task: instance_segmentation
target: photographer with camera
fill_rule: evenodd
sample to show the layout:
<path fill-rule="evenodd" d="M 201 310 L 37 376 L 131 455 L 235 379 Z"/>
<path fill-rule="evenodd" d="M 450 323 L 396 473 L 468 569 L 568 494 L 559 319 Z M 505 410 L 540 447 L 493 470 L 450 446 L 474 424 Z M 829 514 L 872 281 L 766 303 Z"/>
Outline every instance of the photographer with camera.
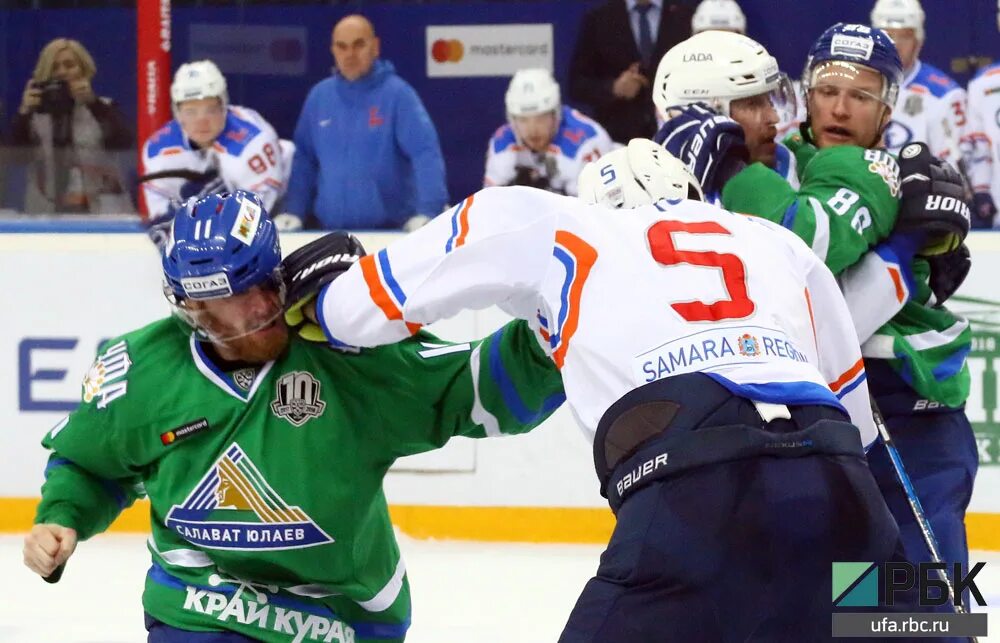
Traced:
<path fill-rule="evenodd" d="M 95 94 L 91 83 L 97 70 L 93 59 L 79 41 L 58 37 L 42 49 L 32 76 L 26 85 L 18 111 L 12 122 L 11 142 L 16 146 L 29 147 L 31 165 L 23 210 L 28 213 L 118 213 L 134 211 L 119 170 L 109 151 L 129 148 L 134 140 L 124 117 L 112 100 Z"/>

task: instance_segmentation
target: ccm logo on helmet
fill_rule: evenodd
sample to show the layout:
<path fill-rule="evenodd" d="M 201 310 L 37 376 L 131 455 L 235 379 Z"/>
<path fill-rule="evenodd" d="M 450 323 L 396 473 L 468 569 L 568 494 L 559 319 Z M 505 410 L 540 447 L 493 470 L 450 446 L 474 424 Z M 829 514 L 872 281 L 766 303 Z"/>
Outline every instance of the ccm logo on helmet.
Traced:
<path fill-rule="evenodd" d="M 222 297 L 232 295 L 233 293 L 228 277 L 225 273 L 221 272 L 201 277 L 191 277 L 183 278 L 179 281 L 187 296 L 193 299 L 205 299 Z"/>
<path fill-rule="evenodd" d="M 353 263 L 358 261 L 359 257 L 355 255 L 347 253 L 341 253 L 325 257 L 304 268 L 293 276 L 294 281 L 304 279 L 317 270 L 332 263 Z"/>

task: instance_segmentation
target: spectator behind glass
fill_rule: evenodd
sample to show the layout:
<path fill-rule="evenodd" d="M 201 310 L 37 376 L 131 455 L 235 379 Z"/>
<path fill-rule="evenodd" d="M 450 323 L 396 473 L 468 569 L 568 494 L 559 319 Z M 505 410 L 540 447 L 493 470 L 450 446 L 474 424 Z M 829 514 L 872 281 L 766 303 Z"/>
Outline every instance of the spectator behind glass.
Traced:
<path fill-rule="evenodd" d="M 24 210 L 28 213 L 72 212 L 77 213 L 114 213 L 135 212 L 130 198 L 124 187 L 120 172 L 109 150 L 126 150 L 132 145 L 132 135 L 123 115 L 112 100 L 95 94 L 91 82 L 96 73 L 95 63 L 85 48 L 75 40 L 59 38 L 47 44 L 41 52 L 32 76 L 26 85 L 18 111 L 12 121 L 11 144 L 30 148 L 29 158 L 31 166 L 26 187 Z"/>
<path fill-rule="evenodd" d="M 379 59 L 380 43 L 369 20 L 359 15 L 348 16 L 337 23 L 333 31 L 331 49 L 338 71 L 313 87 L 307 97 L 296 127 L 294 139 L 296 150 L 283 214 L 274 219 L 280 229 L 297 229 L 311 214 L 323 229 L 415 228 L 442 211 L 447 199 L 444 164 L 435 127 L 414 89 L 396 73 L 392 63 Z"/>
<path fill-rule="evenodd" d="M 176 72 L 171 87 L 171 99 L 174 118 L 152 135 L 143 145 L 143 188 L 149 217 L 154 229 L 167 230 L 175 207 L 188 198 L 241 189 L 257 193 L 266 209 L 272 209 L 285 190 L 294 152 L 291 142 L 280 140 L 273 127 L 255 110 L 229 103 L 226 79 L 211 59 L 182 64 Z M 150 234 L 158 242 L 162 240 L 155 231 Z"/>
<path fill-rule="evenodd" d="M 508 122 L 497 130 L 488 145 L 484 185 L 525 185 L 561 194 L 576 195 L 577 178 L 583 166 L 612 150 L 614 145 L 606 132 L 598 123 L 561 103 L 559 86 L 547 69 L 522 69 L 514 74 L 504 97 Z"/>
<path fill-rule="evenodd" d="M 691 36 L 692 11 L 686 5 L 661 0 L 610 0 L 585 14 L 581 25 L 571 63 L 568 93 L 575 102 L 592 106 L 594 115 L 615 141 L 624 144 L 633 138 L 651 138 L 657 128 L 652 102 L 650 85 L 658 62 L 669 48 Z"/>

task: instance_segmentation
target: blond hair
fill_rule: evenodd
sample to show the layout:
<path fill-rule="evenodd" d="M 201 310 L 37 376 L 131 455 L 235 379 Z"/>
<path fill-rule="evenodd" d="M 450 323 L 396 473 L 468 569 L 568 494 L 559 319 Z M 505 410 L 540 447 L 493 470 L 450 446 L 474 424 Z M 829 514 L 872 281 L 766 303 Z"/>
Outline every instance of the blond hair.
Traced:
<path fill-rule="evenodd" d="M 51 79 L 56 57 L 62 51 L 69 50 L 76 58 L 81 68 L 84 78 L 91 81 L 96 73 L 96 66 L 92 57 L 86 49 L 79 41 L 66 38 L 57 38 L 48 43 L 41 51 L 32 76 L 34 82 L 44 82 Z"/>

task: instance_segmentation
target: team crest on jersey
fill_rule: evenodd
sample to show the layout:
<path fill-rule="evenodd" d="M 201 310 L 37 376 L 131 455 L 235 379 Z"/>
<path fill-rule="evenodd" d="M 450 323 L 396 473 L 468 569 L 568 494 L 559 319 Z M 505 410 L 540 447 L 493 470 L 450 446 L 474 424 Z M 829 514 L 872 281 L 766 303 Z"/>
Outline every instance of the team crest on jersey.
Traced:
<path fill-rule="evenodd" d="M 125 395 L 127 391 L 127 382 L 125 377 L 132 363 L 127 350 L 127 343 L 123 340 L 109 348 L 97 358 L 95 362 L 88 371 L 82 383 L 83 389 L 82 398 L 85 404 L 97 399 L 97 408 L 104 409 L 113 401 Z"/>
<path fill-rule="evenodd" d="M 923 101 L 923 97 L 919 95 L 910 95 L 904 103 L 903 110 L 905 113 L 911 116 L 915 116 L 923 111 L 924 107 Z"/>
<path fill-rule="evenodd" d="M 748 333 L 745 333 L 737 338 L 738 347 L 740 354 L 746 357 L 757 357 L 760 353 L 760 349 L 758 339 L 754 336 Z"/>
<path fill-rule="evenodd" d="M 253 383 L 257 372 L 256 369 L 250 368 L 245 368 L 243 369 L 239 369 L 233 372 L 232 375 L 233 382 L 240 388 L 248 392 Z"/>
<path fill-rule="evenodd" d="M 872 149 L 864 151 L 864 159 L 869 162 L 868 169 L 871 172 L 881 177 L 889 189 L 891 195 L 896 198 L 899 194 L 900 188 L 899 167 L 897 161 L 887 152 L 880 150 Z"/>
<path fill-rule="evenodd" d="M 300 507 L 288 505 L 268 483 L 264 475 L 237 444 L 233 443 L 200 480 L 182 504 L 173 506 L 165 519 L 166 526 L 191 543 L 211 549 L 252 551 L 257 550 L 282 550 L 304 548 L 334 542 Z"/>
<path fill-rule="evenodd" d="M 285 419 L 298 428 L 311 418 L 318 417 L 323 413 L 326 405 L 320 398 L 321 388 L 320 382 L 309 373 L 304 371 L 294 371 L 281 376 L 276 383 L 276 398 L 271 403 L 271 409 L 275 416 Z"/>

